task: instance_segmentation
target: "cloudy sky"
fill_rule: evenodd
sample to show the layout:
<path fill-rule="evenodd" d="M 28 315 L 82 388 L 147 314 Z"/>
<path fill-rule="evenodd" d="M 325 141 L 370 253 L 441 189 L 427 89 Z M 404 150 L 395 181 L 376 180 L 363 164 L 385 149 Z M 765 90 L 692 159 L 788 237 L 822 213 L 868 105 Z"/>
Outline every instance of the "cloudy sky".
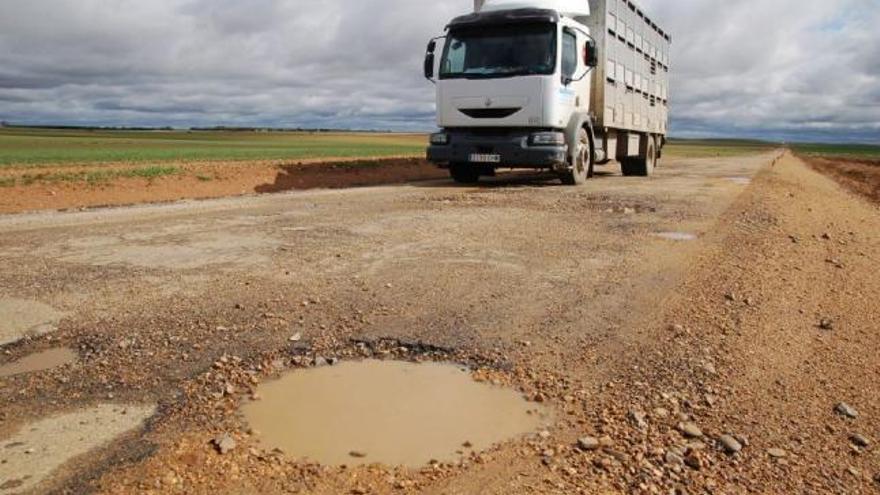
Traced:
<path fill-rule="evenodd" d="M 468 0 L 0 0 L 0 119 L 13 122 L 112 125 L 252 125 L 424 130 L 433 128 L 433 87 L 419 76 L 426 39 L 440 33 L 446 20 L 473 7 Z M 813 140 L 880 141 L 880 0 L 642 0 L 643 5 L 673 34 L 672 133 L 679 136 L 747 136 Z"/>

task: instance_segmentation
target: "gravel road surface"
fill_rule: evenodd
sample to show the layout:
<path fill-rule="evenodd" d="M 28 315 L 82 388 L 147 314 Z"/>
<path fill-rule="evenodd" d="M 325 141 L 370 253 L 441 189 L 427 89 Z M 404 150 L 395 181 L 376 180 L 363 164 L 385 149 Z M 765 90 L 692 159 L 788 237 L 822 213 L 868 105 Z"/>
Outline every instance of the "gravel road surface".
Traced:
<path fill-rule="evenodd" d="M 445 180 L 356 189 L 324 190 L 66 213 L 0 216 L 0 312 L 0 366 L 49 349 L 71 348 L 78 360 L 59 367 L 0 379 L 0 495 L 26 490 L 125 493 L 522 493 L 874 493 L 880 466 L 873 442 L 880 439 L 880 365 L 873 350 L 880 345 L 877 304 L 880 221 L 877 208 L 781 151 L 763 155 L 709 159 L 667 159 L 652 179 L 624 178 L 609 171 L 581 188 L 560 187 L 555 181 L 498 176 L 477 187 L 458 187 Z M 520 390 L 529 400 L 554 410 L 555 421 L 545 430 L 424 468 L 319 466 L 262 448 L 241 414 L 240 405 L 259 399 L 258 385 L 287 370 L 367 357 L 458 362 L 471 368 L 475 379 Z M 57 432 L 57 441 L 27 447 L 31 425 Z M 839 413 L 842 402 L 857 416 Z M 83 448 L 58 449 L 68 441 Z"/>

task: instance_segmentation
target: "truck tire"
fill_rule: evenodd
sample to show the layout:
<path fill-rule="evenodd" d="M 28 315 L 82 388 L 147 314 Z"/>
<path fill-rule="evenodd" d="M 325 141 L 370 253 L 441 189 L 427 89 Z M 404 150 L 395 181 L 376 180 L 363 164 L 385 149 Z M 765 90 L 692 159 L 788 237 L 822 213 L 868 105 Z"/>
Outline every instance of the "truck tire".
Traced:
<path fill-rule="evenodd" d="M 450 174 L 455 183 L 462 184 L 474 184 L 478 183 L 480 175 L 480 170 L 478 168 L 466 163 L 452 163 L 449 168 Z"/>
<path fill-rule="evenodd" d="M 570 171 L 566 172 L 561 175 L 561 181 L 566 185 L 582 185 L 593 176 L 593 156 L 592 147 L 586 130 L 582 128 L 578 131 L 577 140 L 577 148 L 576 157 Z"/>
<path fill-rule="evenodd" d="M 625 158 L 621 160 L 621 169 L 624 176 L 634 176 L 647 177 L 652 175 L 656 164 L 656 146 L 653 138 L 648 138 L 645 157 Z"/>

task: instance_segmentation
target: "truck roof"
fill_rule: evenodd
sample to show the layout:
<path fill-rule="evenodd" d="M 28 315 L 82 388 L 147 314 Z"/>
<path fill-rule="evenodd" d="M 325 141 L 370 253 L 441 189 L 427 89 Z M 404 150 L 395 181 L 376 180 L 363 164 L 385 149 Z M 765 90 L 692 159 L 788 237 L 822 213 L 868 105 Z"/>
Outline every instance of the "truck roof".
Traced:
<path fill-rule="evenodd" d="M 554 23 L 558 22 L 560 17 L 557 11 L 548 9 L 532 8 L 519 8 L 521 9 L 484 11 L 463 15 L 455 18 L 447 25 L 447 29 L 497 25 L 531 24 L 538 23 Z"/>

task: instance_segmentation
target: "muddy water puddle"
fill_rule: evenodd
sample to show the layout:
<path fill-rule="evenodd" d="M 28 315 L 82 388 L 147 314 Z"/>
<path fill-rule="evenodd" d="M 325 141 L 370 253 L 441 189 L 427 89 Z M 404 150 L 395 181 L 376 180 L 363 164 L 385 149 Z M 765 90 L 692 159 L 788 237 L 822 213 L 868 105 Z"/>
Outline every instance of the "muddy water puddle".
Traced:
<path fill-rule="evenodd" d="M 74 363 L 77 359 L 77 355 L 73 350 L 66 348 L 55 348 L 27 356 L 19 360 L 0 367 L 0 378 L 4 378 L 29 373 L 33 373 L 57 368 L 67 364 Z"/>
<path fill-rule="evenodd" d="M 653 235 L 666 240 L 683 242 L 684 241 L 694 241 L 698 239 L 698 237 L 696 234 L 687 232 L 661 232 Z"/>
<path fill-rule="evenodd" d="M 449 364 L 367 360 L 292 372 L 280 379 L 260 387 L 261 400 L 249 403 L 243 407 L 244 415 L 265 449 L 279 449 L 293 457 L 304 458 L 327 465 L 359 465 L 376 463 L 412 467 L 424 466 L 432 461 L 452 462 L 473 451 L 481 451 L 497 443 L 534 431 L 549 420 L 549 411 L 527 401 L 516 391 L 474 381 L 467 369 Z"/>

